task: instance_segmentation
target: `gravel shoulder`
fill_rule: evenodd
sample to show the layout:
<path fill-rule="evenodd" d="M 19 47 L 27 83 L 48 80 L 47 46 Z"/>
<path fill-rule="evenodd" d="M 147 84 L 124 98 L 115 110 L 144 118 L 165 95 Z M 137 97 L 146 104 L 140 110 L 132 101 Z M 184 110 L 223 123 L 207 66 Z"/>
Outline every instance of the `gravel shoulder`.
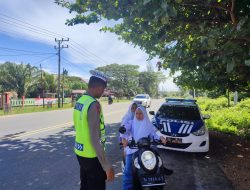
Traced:
<path fill-rule="evenodd" d="M 242 138 L 235 135 L 227 134 L 219 132 L 211 131 L 210 134 L 210 150 L 208 155 L 211 159 L 216 160 L 219 166 L 223 171 L 227 177 L 232 182 L 233 186 L 236 190 L 245 190 L 249 189 L 250 185 L 250 141 Z"/>

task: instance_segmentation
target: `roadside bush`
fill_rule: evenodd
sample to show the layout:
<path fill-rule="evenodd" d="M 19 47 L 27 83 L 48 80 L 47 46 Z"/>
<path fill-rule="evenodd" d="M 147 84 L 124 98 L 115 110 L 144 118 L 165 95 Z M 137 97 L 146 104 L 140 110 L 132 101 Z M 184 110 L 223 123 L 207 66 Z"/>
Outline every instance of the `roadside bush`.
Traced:
<path fill-rule="evenodd" d="M 203 112 L 204 111 L 215 111 L 219 109 L 226 108 L 228 104 L 228 102 L 227 98 L 223 97 L 221 97 L 216 99 L 202 98 L 198 98 L 197 100 L 199 105 Z"/>
<path fill-rule="evenodd" d="M 209 129 L 217 130 L 228 133 L 233 133 L 242 136 L 246 137 L 250 137 L 250 99 L 246 99 L 242 101 L 235 106 L 229 107 L 228 109 L 227 104 L 227 99 L 225 98 L 212 99 L 204 98 L 199 98 L 197 103 L 198 103 L 201 109 L 202 113 L 203 114 L 207 114 L 211 115 L 211 118 L 205 121 Z"/>

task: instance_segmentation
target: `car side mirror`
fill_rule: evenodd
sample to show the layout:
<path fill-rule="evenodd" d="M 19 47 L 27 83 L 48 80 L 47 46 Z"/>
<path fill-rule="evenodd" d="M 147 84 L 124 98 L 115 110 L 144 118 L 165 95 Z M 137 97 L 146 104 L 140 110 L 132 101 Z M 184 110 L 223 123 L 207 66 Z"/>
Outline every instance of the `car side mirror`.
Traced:
<path fill-rule="evenodd" d="M 209 115 L 204 115 L 202 116 L 204 120 L 206 119 L 210 119 L 211 116 Z"/>
<path fill-rule="evenodd" d="M 123 126 L 122 125 L 119 129 L 119 133 L 123 134 L 126 133 L 126 128 Z"/>
<path fill-rule="evenodd" d="M 153 111 L 149 111 L 150 116 L 151 115 L 155 115 L 155 112 Z"/>

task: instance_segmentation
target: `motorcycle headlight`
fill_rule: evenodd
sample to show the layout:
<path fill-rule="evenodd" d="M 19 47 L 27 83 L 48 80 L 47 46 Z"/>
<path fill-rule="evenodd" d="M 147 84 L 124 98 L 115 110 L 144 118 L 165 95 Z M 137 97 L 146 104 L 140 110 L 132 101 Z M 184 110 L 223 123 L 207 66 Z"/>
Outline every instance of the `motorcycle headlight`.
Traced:
<path fill-rule="evenodd" d="M 134 160 L 134 166 L 138 169 L 140 169 L 140 166 L 138 162 L 138 158 L 137 156 Z"/>
<path fill-rule="evenodd" d="M 155 168 L 156 164 L 156 158 L 155 154 L 151 151 L 144 151 L 141 155 L 141 160 L 144 167 L 149 170 L 153 170 Z"/>
<path fill-rule="evenodd" d="M 192 133 L 193 134 L 197 136 L 200 136 L 205 134 L 206 130 L 205 126 L 202 126 L 200 129 Z"/>

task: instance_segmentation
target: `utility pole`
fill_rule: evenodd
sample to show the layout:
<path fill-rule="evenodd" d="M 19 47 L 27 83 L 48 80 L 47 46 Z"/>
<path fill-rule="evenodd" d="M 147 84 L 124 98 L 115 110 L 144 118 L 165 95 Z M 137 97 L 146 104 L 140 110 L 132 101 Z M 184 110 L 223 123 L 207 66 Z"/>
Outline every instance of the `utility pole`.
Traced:
<path fill-rule="evenodd" d="M 42 86 L 42 91 L 43 105 L 43 109 L 45 107 L 44 100 L 44 85 L 43 76 L 42 65 L 40 64 L 41 80 Z"/>
<path fill-rule="evenodd" d="M 58 100 L 58 108 L 60 108 L 60 59 L 61 49 L 66 48 L 68 48 L 68 44 L 67 46 L 60 45 L 65 41 L 69 41 L 69 38 L 65 39 L 63 38 L 59 40 L 58 41 L 55 37 L 55 42 L 59 43 L 58 44 L 57 48 L 55 45 L 55 49 L 58 49 L 58 94 L 57 92 Z"/>
<path fill-rule="evenodd" d="M 62 78 L 63 81 L 62 88 L 62 108 L 64 105 L 64 81 L 65 69 L 63 67 L 63 74 L 62 72 L 63 76 L 63 80 Z"/>

